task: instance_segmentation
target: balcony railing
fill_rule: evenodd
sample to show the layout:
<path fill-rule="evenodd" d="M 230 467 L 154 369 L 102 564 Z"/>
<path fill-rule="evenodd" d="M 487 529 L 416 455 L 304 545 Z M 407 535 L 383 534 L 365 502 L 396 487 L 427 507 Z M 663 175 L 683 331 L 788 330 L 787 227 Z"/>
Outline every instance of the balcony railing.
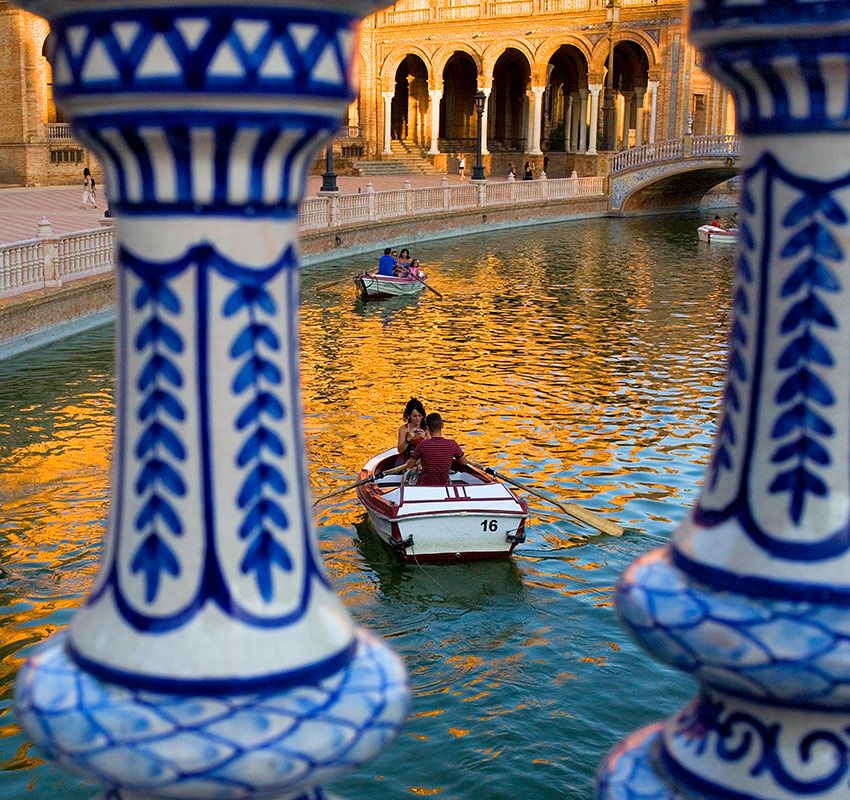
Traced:
<path fill-rule="evenodd" d="M 47 123 L 45 127 L 46 131 L 46 137 L 48 141 L 65 141 L 73 139 L 70 129 L 70 125 L 67 123 Z"/>
<path fill-rule="evenodd" d="M 490 2 L 488 5 L 488 15 L 493 17 L 500 16 L 528 16 L 534 13 L 534 3 L 530 0 L 503 0 L 500 2 Z"/>
<path fill-rule="evenodd" d="M 476 19 L 480 17 L 481 8 L 479 3 L 469 5 L 441 7 L 437 9 L 437 13 L 439 21 L 465 20 Z"/>
<path fill-rule="evenodd" d="M 486 0 L 488 2 L 455 4 L 441 3 L 433 9 L 425 8 L 394 8 L 383 12 L 380 18 L 385 26 L 422 24 L 435 21 L 451 21 L 474 20 L 483 17 L 525 17 L 541 14 L 573 13 L 593 11 L 604 13 L 606 6 L 606 0 Z M 619 7 L 651 7 L 664 4 L 681 3 L 681 0 L 616 0 Z"/>
<path fill-rule="evenodd" d="M 425 23 L 429 21 L 430 15 L 430 11 L 427 7 L 423 9 L 403 10 L 389 10 L 385 12 L 385 23 L 389 25 L 407 25 Z"/>

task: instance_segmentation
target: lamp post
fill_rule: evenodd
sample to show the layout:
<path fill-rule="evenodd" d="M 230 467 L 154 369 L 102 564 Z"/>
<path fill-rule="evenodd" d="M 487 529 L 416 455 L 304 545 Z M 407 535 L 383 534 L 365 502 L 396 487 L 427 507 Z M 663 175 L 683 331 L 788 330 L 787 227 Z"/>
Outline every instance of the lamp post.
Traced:
<path fill-rule="evenodd" d="M 337 176 L 334 171 L 333 160 L 333 139 L 329 139 L 326 148 L 326 168 L 324 173 L 322 173 L 322 182 L 320 191 L 325 192 L 338 192 L 338 186 L 336 180 Z"/>
<path fill-rule="evenodd" d="M 614 129 L 615 123 L 614 80 L 614 28 L 619 19 L 619 8 L 614 0 L 608 0 L 606 7 L 606 21 L 609 26 L 609 50 L 606 80 L 602 111 L 603 132 L 601 149 L 609 151 L 614 149 L 615 135 Z"/>
<path fill-rule="evenodd" d="M 483 131 L 482 120 L 486 102 L 488 97 L 483 91 L 479 90 L 474 96 L 475 109 L 477 116 L 477 145 L 476 162 L 473 168 L 472 180 L 485 180 L 485 174 L 482 161 L 483 139 Z"/>

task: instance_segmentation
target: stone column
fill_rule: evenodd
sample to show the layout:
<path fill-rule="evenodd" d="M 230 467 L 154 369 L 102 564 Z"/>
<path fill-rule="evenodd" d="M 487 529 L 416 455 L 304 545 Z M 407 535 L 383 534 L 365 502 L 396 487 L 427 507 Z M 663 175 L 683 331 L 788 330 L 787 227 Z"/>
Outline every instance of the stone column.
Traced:
<path fill-rule="evenodd" d="M 531 91 L 533 97 L 531 134 L 532 138 L 532 146 L 529 152 L 530 155 L 542 155 L 541 142 L 541 129 L 542 99 L 546 87 L 532 86 Z"/>
<path fill-rule="evenodd" d="M 646 91 L 646 87 L 639 87 L 635 90 L 636 114 L 636 133 L 635 146 L 638 147 L 642 146 L 644 142 L 644 114 L 643 110 Z"/>
<path fill-rule="evenodd" d="M 302 424 L 298 324 L 298 208 L 309 167 L 339 127 L 356 87 L 350 84 L 360 18 L 376 7 L 369 1 L 314 0 L 308 8 L 271 0 L 243 15 L 221 0 L 191 6 L 159 0 L 116 3 L 111 0 L 30 0 L 27 9 L 48 18 L 53 39 L 54 91 L 81 141 L 94 150 L 105 170 L 111 209 L 116 215 L 116 409 L 110 509 L 101 566 L 91 594 L 69 625 L 23 666 L 16 682 L 15 717 L 32 741 L 63 765 L 106 787 L 109 799 L 319 798 L 323 784 L 384 751 L 405 717 L 407 690 L 403 666 L 386 646 L 354 624 L 325 574 L 314 522 Z M 315 47 L 296 47 L 310 29 Z"/>
<path fill-rule="evenodd" d="M 429 154 L 435 155 L 440 153 L 438 141 L 439 137 L 440 113 L 440 103 L 442 96 L 442 89 L 431 89 L 429 92 L 431 108 L 431 120 L 430 143 Z"/>
<path fill-rule="evenodd" d="M 631 106 L 633 95 L 632 91 L 621 93 L 622 101 L 622 122 L 620 148 L 621 150 L 628 149 L 629 141 Z"/>
<path fill-rule="evenodd" d="M 599 108 L 599 95 L 603 88 L 602 84 L 589 84 L 588 89 L 590 93 L 590 117 L 589 138 L 587 152 L 588 155 L 597 155 L 598 124 Z"/>
<path fill-rule="evenodd" d="M 570 95 L 572 114 L 572 121 L 570 134 L 571 152 L 578 152 L 580 144 L 580 119 L 582 106 L 580 96 L 577 92 Z"/>
<path fill-rule="evenodd" d="M 382 92 L 382 96 L 384 101 L 384 141 L 383 154 L 388 155 L 392 153 L 391 142 L 392 101 L 394 96 L 394 92 Z"/>
<path fill-rule="evenodd" d="M 569 94 L 565 96 L 564 134 L 565 140 L 565 152 L 574 152 L 572 141 L 573 131 L 573 95 Z"/>
<path fill-rule="evenodd" d="M 702 0 L 691 4 L 690 34 L 709 72 L 733 90 L 742 140 L 740 226 L 723 403 L 701 492 L 667 545 L 638 558 L 620 579 L 614 600 L 622 621 L 654 656 L 693 676 L 701 684 L 694 701 L 668 719 L 630 735 L 608 757 L 598 772 L 599 798 L 725 798 L 779 800 L 845 800 L 850 790 L 850 339 L 850 106 L 847 101 L 850 69 L 850 9 L 845 1 L 763 3 Z"/>
<path fill-rule="evenodd" d="M 650 107 L 649 138 L 649 143 L 654 143 L 656 138 L 657 112 L 657 100 L 659 81 L 652 80 L 647 82 L 650 93 Z"/>
<path fill-rule="evenodd" d="M 579 105 L 581 112 L 579 116 L 579 152 L 584 154 L 587 150 L 588 144 L 588 134 L 586 110 L 587 108 L 587 98 L 588 94 L 587 90 L 583 89 L 579 93 L 580 100 Z"/>
<path fill-rule="evenodd" d="M 491 93 L 492 87 L 484 87 L 480 90 L 486 95 L 487 99 L 485 102 L 483 113 L 481 118 L 482 134 L 482 155 L 489 155 L 489 150 L 487 145 L 488 137 L 488 120 L 489 98 Z"/>
<path fill-rule="evenodd" d="M 530 153 L 533 149 L 533 120 L 534 98 L 533 94 L 530 90 L 525 93 L 526 100 L 525 107 L 525 127 L 526 133 L 525 146 L 525 150 Z"/>

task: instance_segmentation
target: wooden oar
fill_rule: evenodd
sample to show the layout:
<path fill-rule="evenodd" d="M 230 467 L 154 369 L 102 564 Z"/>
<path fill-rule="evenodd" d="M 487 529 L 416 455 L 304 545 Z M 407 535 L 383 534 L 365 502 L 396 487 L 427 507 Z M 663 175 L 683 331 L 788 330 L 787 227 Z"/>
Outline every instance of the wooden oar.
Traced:
<path fill-rule="evenodd" d="M 313 506 L 324 500 L 336 495 L 356 488 L 367 483 L 373 482 L 375 479 L 374 475 L 367 478 L 359 480 L 351 484 L 321 495 L 313 500 Z"/>
<path fill-rule="evenodd" d="M 314 288 L 319 291 L 338 285 L 347 281 L 353 281 L 353 277 L 349 275 L 345 277 L 335 281 L 319 285 Z"/>
<path fill-rule="evenodd" d="M 431 286 L 425 281 L 420 278 L 414 274 L 407 268 L 405 266 L 405 270 L 408 276 L 421 283 L 429 290 L 437 295 L 440 299 L 444 299 L 442 294 Z"/>
<path fill-rule="evenodd" d="M 510 477 L 485 466 L 473 462 L 473 466 L 551 503 L 560 509 L 566 514 L 603 533 L 614 536 L 622 536 L 624 532 L 623 528 L 615 523 L 597 514 L 574 503 L 564 503 Z"/>

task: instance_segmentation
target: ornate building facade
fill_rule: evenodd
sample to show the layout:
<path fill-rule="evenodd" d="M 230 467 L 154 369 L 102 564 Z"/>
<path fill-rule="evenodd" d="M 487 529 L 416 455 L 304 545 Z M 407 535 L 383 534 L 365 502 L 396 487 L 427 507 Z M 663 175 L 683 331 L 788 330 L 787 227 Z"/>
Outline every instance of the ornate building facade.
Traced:
<path fill-rule="evenodd" d="M 360 46 L 361 89 L 336 148 L 343 154 L 385 160 L 400 148 L 420 154 L 441 170 L 453 170 L 462 152 L 471 165 L 477 150 L 478 117 L 475 96 L 481 97 L 482 153 L 488 174 L 501 177 L 510 163 L 519 171 L 525 161 L 534 161 L 537 175 L 544 167 L 550 176 L 599 174 L 605 170 L 605 153 L 686 135 L 732 133 L 735 115 L 727 92 L 702 70 L 696 53 L 686 40 L 683 0 L 401 0 L 394 6 L 367 19 L 362 28 Z M 0 118 L 0 184 L 39 185 L 74 182 L 92 158 L 85 148 L 74 141 L 53 103 L 47 22 L 0 1 L 0 86 L 3 96 Z"/>
<path fill-rule="evenodd" d="M 701 68 L 697 53 L 686 40 L 684 2 L 664 0 L 400 0 L 394 6 L 371 17 L 365 24 L 361 44 L 362 69 L 360 98 L 349 119 L 351 129 L 359 128 L 366 154 L 389 156 L 396 142 L 420 149 L 439 165 L 451 168 L 458 153 L 475 153 L 477 144 L 476 93 L 483 93 L 483 153 L 493 174 L 510 162 L 546 159 L 551 174 L 576 169 L 580 175 L 593 174 L 604 167 L 598 154 L 682 136 L 733 133 L 734 111 L 728 93 Z"/>

